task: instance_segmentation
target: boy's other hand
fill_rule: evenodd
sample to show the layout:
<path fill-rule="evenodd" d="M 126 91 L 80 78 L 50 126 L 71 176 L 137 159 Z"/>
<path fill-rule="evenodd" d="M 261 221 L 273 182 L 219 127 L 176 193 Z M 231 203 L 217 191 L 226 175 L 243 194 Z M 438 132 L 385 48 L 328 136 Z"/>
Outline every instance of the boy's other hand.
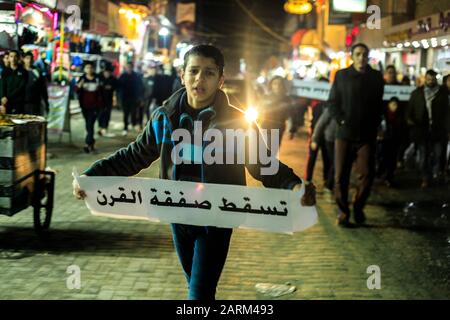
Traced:
<path fill-rule="evenodd" d="M 312 182 L 307 181 L 303 181 L 304 184 L 305 182 L 305 192 L 301 198 L 301 202 L 302 206 L 314 206 L 316 203 L 316 188 Z M 299 191 L 301 187 L 301 184 L 297 184 L 294 188 L 293 191 Z"/>
<path fill-rule="evenodd" d="M 87 196 L 84 190 L 81 190 L 81 189 L 76 179 L 73 179 L 73 195 L 79 200 L 84 200 L 86 197 Z"/>

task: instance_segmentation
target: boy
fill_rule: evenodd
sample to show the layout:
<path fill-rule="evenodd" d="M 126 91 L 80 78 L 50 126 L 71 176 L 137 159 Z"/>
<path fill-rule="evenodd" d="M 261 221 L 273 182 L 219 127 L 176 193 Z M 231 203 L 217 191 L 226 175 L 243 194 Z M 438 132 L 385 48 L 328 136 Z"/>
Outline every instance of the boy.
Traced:
<path fill-rule="evenodd" d="M 273 175 L 262 175 L 260 171 L 261 165 L 257 164 L 216 164 L 208 165 L 200 163 L 175 165 L 171 155 L 173 147 L 173 138 L 167 136 L 165 132 L 180 128 L 189 128 L 193 135 L 192 124 L 194 119 L 201 121 L 203 128 L 215 128 L 219 130 L 244 128 L 245 124 L 243 114 L 229 105 L 227 96 L 220 89 L 224 81 L 223 71 L 225 59 L 218 48 L 208 45 L 198 45 L 186 53 L 182 73 L 182 82 L 185 87 L 178 90 L 160 107 L 153 112 L 150 120 L 142 134 L 126 148 L 120 150 L 108 158 L 96 162 L 84 173 L 89 176 L 133 176 L 160 157 L 160 178 L 164 179 L 240 185 L 245 185 L 245 168 L 247 168 L 252 176 L 261 181 L 267 187 L 282 188 L 298 190 L 302 182 L 290 168 L 280 162 L 278 172 Z M 211 300 L 215 298 L 216 287 L 227 256 L 232 229 L 224 228 L 172 224 L 173 240 L 189 286 L 189 299 Z M 305 189 L 305 195 L 302 199 L 303 205 L 314 205 L 315 201 L 314 185 L 310 184 Z M 74 195 L 79 199 L 83 199 L 86 195 L 74 180 Z M 236 150 L 237 155 L 246 150 Z M 194 149 L 199 146 L 191 145 Z"/>
<path fill-rule="evenodd" d="M 95 74 L 92 62 L 86 62 L 84 69 L 85 75 L 81 76 L 76 86 L 76 91 L 78 94 L 79 101 L 83 116 L 85 120 L 86 134 L 84 151 L 87 153 L 95 151 L 94 127 L 99 112 L 102 106 L 102 93 L 101 82 L 98 76 Z"/>

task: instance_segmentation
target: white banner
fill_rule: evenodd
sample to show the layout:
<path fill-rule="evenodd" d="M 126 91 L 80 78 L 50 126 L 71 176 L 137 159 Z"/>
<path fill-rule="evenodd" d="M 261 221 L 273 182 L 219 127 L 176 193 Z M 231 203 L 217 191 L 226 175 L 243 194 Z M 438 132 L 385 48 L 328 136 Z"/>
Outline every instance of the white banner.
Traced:
<path fill-rule="evenodd" d="M 316 223 L 318 219 L 315 207 L 303 207 L 300 202 L 301 196 L 304 192 L 304 188 L 297 192 L 289 190 L 190 182 L 147 178 L 125 177 L 78 177 L 74 175 L 80 186 L 87 194 L 85 201 L 88 208 L 93 215 L 107 216 L 115 218 L 142 219 L 166 223 L 176 223 L 201 226 L 212 226 L 228 228 L 245 228 L 284 233 L 291 233 L 309 228 Z"/>
<path fill-rule="evenodd" d="M 308 81 L 296 79 L 292 81 L 292 95 L 311 99 L 315 99 L 324 101 L 328 100 L 330 89 L 331 91 L 331 84 L 326 82 L 316 81 Z M 414 86 L 388 85 L 384 85 L 384 91 L 383 100 L 387 101 L 388 100 L 393 97 L 397 97 L 401 101 L 408 101 L 410 97 L 411 93 L 415 88 Z"/>
<path fill-rule="evenodd" d="M 65 120 L 69 102 L 69 86 L 50 85 L 48 88 L 49 113 L 47 118 L 48 124 L 47 126 L 49 133 L 62 133 L 64 129 Z"/>

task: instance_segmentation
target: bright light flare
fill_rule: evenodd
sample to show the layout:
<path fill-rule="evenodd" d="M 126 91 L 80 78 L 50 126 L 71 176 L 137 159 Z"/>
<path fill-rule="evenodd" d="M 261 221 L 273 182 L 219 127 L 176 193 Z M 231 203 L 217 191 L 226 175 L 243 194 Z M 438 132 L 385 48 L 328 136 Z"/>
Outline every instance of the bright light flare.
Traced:
<path fill-rule="evenodd" d="M 256 121 L 258 117 L 259 114 L 256 108 L 254 107 L 249 107 L 245 112 L 245 118 L 247 122 L 252 123 Z"/>

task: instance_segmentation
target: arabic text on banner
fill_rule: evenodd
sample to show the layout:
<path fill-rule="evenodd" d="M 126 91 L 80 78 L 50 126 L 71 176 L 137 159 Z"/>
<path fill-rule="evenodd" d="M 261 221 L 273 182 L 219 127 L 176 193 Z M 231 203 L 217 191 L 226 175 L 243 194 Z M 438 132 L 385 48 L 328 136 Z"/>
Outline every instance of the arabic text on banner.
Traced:
<path fill-rule="evenodd" d="M 311 99 L 315 99 L 324 101 L 328 100 L 329 93 L 331 89 L 331 84 L 326 82 L 314 81 L 310 81 L 298 80 L 296 79 L 292 81 L 292 93 L 294 96 L 303 97 Z M 413 86 L 389 85 L 384 85 L 384 91 L 383 100 L 387 101 L 388 100 L 393 97 L 397 97 L 401 101 L 408 101 L 412 92 L 416 88 Z"/>
<path fill-rule="evenodd" d="M 202 183 L 145 178 L 127 177 L 99 177 L 75 176 L 81 187 L 87 194 L 85 201 L 88 208 L 95 215 L 101 215 L 116 218 L 144 219 L 166 223 L 176 223 L 203 226 L 211 226 L 231 228 L 246 228 L 262 230 L 271 232 L 290 233 L 307 229 L 317 222 L 317 213 L 315 207 L 303 207 L 300 202 L 301 196 L 304 192 L 304 188 L 297 192 L 289 190 Z"/>

